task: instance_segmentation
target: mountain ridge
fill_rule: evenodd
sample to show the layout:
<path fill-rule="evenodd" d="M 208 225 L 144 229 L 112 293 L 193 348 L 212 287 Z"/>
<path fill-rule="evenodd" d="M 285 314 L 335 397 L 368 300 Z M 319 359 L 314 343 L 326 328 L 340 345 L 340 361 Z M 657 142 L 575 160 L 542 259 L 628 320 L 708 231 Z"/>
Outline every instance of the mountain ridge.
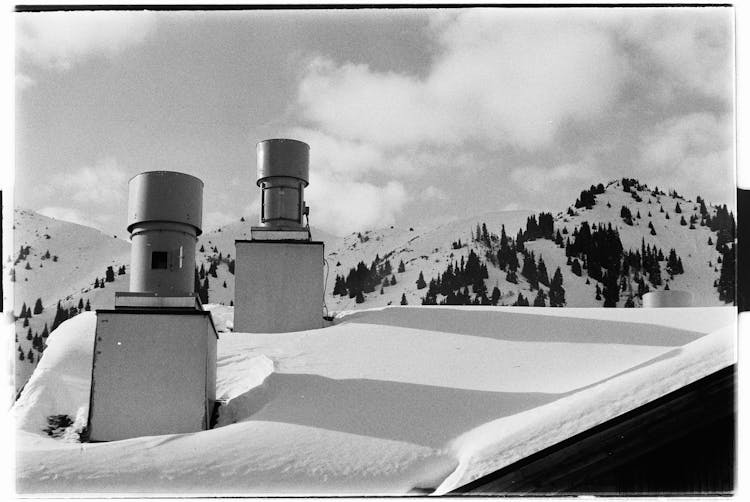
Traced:
<path fill-rule="evenodd" d="M 719 237 L 725 229 L 713 230 L 703 221 L 728 213 L 725 206 L 706 206 L 705 201 L 691 201 L 672 191 L 666 193 L 625 177 L 582 190 L 580 197 L 565 210 L 554 214 L 525 211 L 492 211 L 431 226 L 404 227 L 393 225 L 338 237 L 312 228 L 313 239 L 325 242 L 325 300 L 328 313 L 360 308 L 423 303 L 448 268 L 475 254 L 481 263 L 484 275 L 480 284 L 464 286 L 472 303 L 486 300 L 474 290 L 486 289 L 486 297 L 500 305 L 518 304 L 520 294 L 530 305 L 542 291 L 549 306 L 549 284 L 537 284 L 522 272 L 522 264 L 533 253 L 535 264 L 543 257 L 549 281 L 559 267 L 566 307 L 602 307 L 605 285 L 598 273 L 584 268 L 576 275 L 565 242 L 586 223 L 591 232 L 609 227 L 618 234 L 625 254 L 653 246 L 665 256 L 658 266 L 663 283 L 658 286 L 643 280 L 650 289 L 684 289 L 693 292 L 695 306 L 725 305 L 716 287 L 722 276 L 721 251 L 716 249 L 717 243 L 726 248 L 733 238 Z M 14 311 L 18 316 L 24 302 L 29 312 L 39 298 L 45 311 L 16 321 L 18 351 L 28 356 L 34 339 L 43 332 L 45 323 L 50 331 L 56 319 L 58 300 L 66 315 L 76 315 L 79 306 L 89 303 L 92 309 L 110 307 L 115 292 L 129 289 L 129 243 L 94 229 L 45 217 L 29 210 L 17 209 L 14 213 L 14 253 L 5 257 L 5 275 L 15 274 Z M 250 238 L 251 223 L 243 219 L 199 236 L 197 257 L 201 285 L 208 279 L 208 303 L 231 305 L 234 297 L 234 239 Z M 342 296 L 339 284 L 362 264 L 368 269 L 384 267 L 388 260 L 391 272 L 384 287 L 384 277 L 378 277 L 378 286 L 358 297 L 347 289 Z M 514 246 L 521 235 L 524 251 L 517 250 L 518 265 L 516 282 L 508 281 L 508 273 L 497 262 L 502 225 Z M 630 295 L 634 306 L 640 305 L 641 286 L 629 275 L 624 282 L 625 291 L 618 291 L 616 305 L 623 306 Z M 666 265 L 672 249 L 685 272 L 669 274 Z M 547 228 L 552 220 L 552 240 L 532 235 L 543 219 Z M 440 293 L 434 295 L 436 303 L 449 299 Z M 18 379 L 23 382 L 31 371 L 22 371 Z M 476 237 L 486 227 L 487 239 Z M 682 205 L 681 213 L 674 213 L 677 205 Z M 18 364 L 28 370 L 33 364 Z M 403 272 L 397 271 L 403 261 Z M 417 285 L 421 275 L 424 284 Z"/>

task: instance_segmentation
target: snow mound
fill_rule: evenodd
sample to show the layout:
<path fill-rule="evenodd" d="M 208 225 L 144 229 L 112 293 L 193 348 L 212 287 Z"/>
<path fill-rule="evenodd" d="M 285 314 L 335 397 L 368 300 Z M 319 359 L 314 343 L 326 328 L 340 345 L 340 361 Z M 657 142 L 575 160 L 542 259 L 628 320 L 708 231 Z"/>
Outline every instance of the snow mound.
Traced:
<path fill-rule="evenodd" d="M 54 415 L 67 415 L 72 417 L 85 416 L 89 400 L 91 380 L 93 350 L 96 324 L 96 316 L 94 312 L 85 312 L 63 323 L 48 337 L 48 346 L 43 356 L 14 406 L 17 428 L 24 431 L 40 434 L 47 425 L 47 417 Z"/>
<path fill-rule="evenodd" d="M 561 437 L 571 437 L 689 384 L 734 363 L 736 359 L 734 348 L 736 327 L 728 326 L 665 354 L 650 364 L 598 384 L 584 392 L 578 392 L 537 408 L 487 423 L 457 438 L 451 446 L 460 462 L 458 469 L 439 486 L 435 493 L 444 494 L 525 457 L 559 442 Z"/>
<path fill-rule="evenodd" d="M 95 316 L 86 313 L 63 324 L 51 339 L 50 348 L 15 407 L 19 420 L 17 476 L 21 493 L 169 493 L 175 495 L 386 495 L 433 492 L 444 493 L 735 363 L 736 308 L 650 309 L 558 309 L 470 307 L 389 307 L 340 314 L 333 327 L 293 333 L 221 333 L 217 353 L 217 394 L 223 403 L 217 428 L 203 432 L 137 438 L 98 444 L 71 444 L 41 435 L 47 415 L 64 413 L 74 417 L 87 402 Z M 231 309 L 211 307 L 219 315 L 229 315 Z"/>
<path fill-rule="evenodd" d="M 205 304 L 202 309 L 210 312 L 216 329 L 219 333 L 223 332 L 232 331 L 233 327 L 233 314 L 234 310 L 233 307 L 217 304 Z"/>
<path fill-rule="evenodd" d="M 216 427 L 228 425 L 249 417 L 255 413 L 266 402 L 264 381 L 273 373 L 274 367 L 273 361 L 264 355 L 250 356 L 242 354 L 220 357 L 217 362 L 217 391 L 222 392 L 216 396 L 221 405 Z"/>

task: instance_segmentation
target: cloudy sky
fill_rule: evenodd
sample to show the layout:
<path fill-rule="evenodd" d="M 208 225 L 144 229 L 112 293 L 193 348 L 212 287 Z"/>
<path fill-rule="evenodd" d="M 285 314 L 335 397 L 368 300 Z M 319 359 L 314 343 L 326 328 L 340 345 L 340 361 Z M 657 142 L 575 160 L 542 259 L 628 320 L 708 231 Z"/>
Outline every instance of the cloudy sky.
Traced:
<path fill-rule="evenodd" d="M 730 8 L 594 9 L 488 9 L 189 12 L 16 13 L 16 205 L 96 227 L 114 234 L 124 235 L 128 178 L 145 170 L 177 170 L 204 179 L 204 228 L 208 230 L 243 217 L 257 218 L 259 194 L 255 185 L 255 143 L 266 138 L 293 137 L 311 144 L 311 183 L 306 192 L 312 225 L 337 234 L 394 224 L 409 226 L 506 209 L 559 210 L 572 203 L 582 188 L 627 175 L 663 189 L 671 186 L 690 199 L 700 194 L 712 202 L 734 204 L 733 12 Z"/>

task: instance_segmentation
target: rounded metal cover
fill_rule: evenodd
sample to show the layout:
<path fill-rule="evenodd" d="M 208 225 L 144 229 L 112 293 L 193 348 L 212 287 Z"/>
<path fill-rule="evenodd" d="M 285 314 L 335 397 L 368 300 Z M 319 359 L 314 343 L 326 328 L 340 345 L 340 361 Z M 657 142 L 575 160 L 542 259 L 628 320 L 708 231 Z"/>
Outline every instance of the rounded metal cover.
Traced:
<path fill-rule="evenodd" d="M 290 177 L 302 180 L 306 187 L 309 183 L 309 145 L 301 141 L 290 139 L 270 139 L 257 143 L 257 161 L 258 187 L 262 180 L 271 177 Z"/>
<path fill-rule="evenodd" d="M 692 292 L 681 290 L 663 290 L 645 293 L 642 298 L 644 308 L 678 307 L 691 307 L 693 304 Z"/>
<path fill-rule="evenodd" d="M 129 183 L 129 195 L 127 228 L 129 233 L 137 223 L 152 221 L 161 221 L 183 223 L 195 227 L 199 236 L 202 231 L 202 205 L 203 183 L 199 178 L 183 173 L 168 171 L 151 171 L 141 173 L 133 177 Z"/>

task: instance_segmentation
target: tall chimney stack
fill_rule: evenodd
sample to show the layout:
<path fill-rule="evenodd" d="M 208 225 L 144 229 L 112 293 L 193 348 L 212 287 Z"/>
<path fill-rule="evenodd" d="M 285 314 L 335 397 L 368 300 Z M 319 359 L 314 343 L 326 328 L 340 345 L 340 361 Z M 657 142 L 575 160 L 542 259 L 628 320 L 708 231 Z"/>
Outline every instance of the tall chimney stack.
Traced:
<path fill-rule="evenodd" d="M 257 185 L 261 190 L 260 224 L 251 228 L 251 240 L 236 240 L 234 330 L 241 332 L 285 332 L 319 328 L 323 326 L 323 280 L 324 244 L 313 240 L 305 217 L 309 212 L 304 199 L 304 190 L 309 182 L 309 145 L 300 141 L 289 139 L 269 139 L 257 144 Z"/>
<path fill-rule="evenodd" d="M 129 185 L 128 230 L 131 235 L 130 293 L 152 293 L 158 296 L 191 296 L 194 292 L 195 249 L 197 238 L 201 233 L 203 181 L 193 176 L 172 171 L 153 171 L 140 173 L 131 179 Z"/>

